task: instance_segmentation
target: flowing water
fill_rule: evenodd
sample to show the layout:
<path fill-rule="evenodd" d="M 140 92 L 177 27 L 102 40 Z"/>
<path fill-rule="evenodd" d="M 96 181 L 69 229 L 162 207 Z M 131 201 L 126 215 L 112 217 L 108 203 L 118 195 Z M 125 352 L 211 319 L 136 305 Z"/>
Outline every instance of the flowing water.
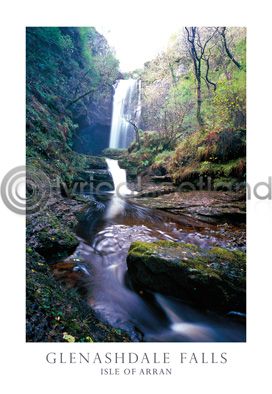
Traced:
<path fill-rule="evenodd" d="M 155 341 L 245 341 L 245 326 L 233 321 L 228 317 L 202 311 L 180 300 L 156 293 L 143 291 L 139 292 L 134 290 L 127 273 L 126 257 L 131 243 L 137 240 L 150 242 L 158 240 L 168 240 L 193 243 L 204 248 L 224 242 L 212 237 L 208 237 L 201 233 L 201 229 L 193 226 L 191 221 L 187 222 L 185 217 L 175 221 L 170 215 L 140 206 L 120 196 L 116 192 L 102 196 L 92 203 L 85 216 L 77 228 L 77 233 L 81 240 L 80 244 L 72 258 L 78 262 L 76 269 L 81 271 L 85 279 L 81 284 L 87 294 L 88 302 L 102 320 L 117 328 L 121 328 L 127 331 L 134 340 Z M 126 180 L 124 171 L 119 168 L 118 163 L 112 160 L 107 160 L 117 191 L 119 182 L 124 184 Z M 125 186 L 123 194 L 131 194 L 130 190 Z"/>
<path fill-rule="evenodd" d="M 117 160 L 110 159 L 106 158 L 106 162 L 108 166 L 110 172 L 112 176 L 115 189 L 114 192 L 116 195 L 123 196 L 135 194 L 135 192 L 132 192 L 127 186 L 127 180 L 126 171 L 125 169 L 121 169 Z"/>
<path fill-rule="evenodd" d="M 73 269 L 80 277 L 73 275 L 73 285 L 83 290 L 89 304 L 101 319 L 117 328 L 121 328 L 128 332 L 133 340 L 154 341 L 245 341 L 245 326 L 228 318 L 201 310 L 180 300 L 160 294 L 147 291 L 136 291 L 133 287 L 128 275 L 126 260 L 128 251 L 132 242 L 137 240 L 151 242 L 158 240 L 168 240 L 191 243 L 206 248 L 212 245 L 219 245 L 224 246 L 223 241 L 211 235 L 204 234 L 202 229 L 191 219 L 184 217 L 167 214 L 137 205 L 128 199 L 135 194 L 127 187 L 126 178 L 126 171 L 120 168 L 117 160 L 106 159 L 108 167 L 113 179 L 115 190 L 105 195 L 97 196 L 96 200 L 92 200 L 84 218 L 78 226 L 77 233 L 81 241 L 74 255 L 69 257 L 77 264 Z M 134 131 L 130 121 L 137 125 L 141 111 L 140 90 L 140 80 L 119 80 L 115 89 L 110 140 L 110 148 L 127 148 L 134 138 Z"/>
<path fill-rule="evenodd" d="M 134 139 L 135 138 L 134 129 L 131 123 L 137 124 L 140 116 L 141 108 L 141 80 L 129 79 L 127 80 L 119 80 L 116 84 L 113 105 L 113 111 L 110 138 L 110 148 L 127 148 Z"/>

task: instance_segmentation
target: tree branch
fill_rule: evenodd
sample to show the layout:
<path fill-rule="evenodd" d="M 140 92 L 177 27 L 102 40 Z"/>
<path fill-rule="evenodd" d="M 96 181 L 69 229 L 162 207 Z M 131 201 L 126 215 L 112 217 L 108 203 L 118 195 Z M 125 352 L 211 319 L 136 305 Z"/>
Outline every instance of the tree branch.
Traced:
<path fill-rule="evenodd" d="M 91 88 L 90 90 L 81 95 L 75 99 L 71 101 L 67 104 L 65 108 L 67 109 L 81 99 L 92 93 L 94 90 L 94 88 Z"/>
<path fill-rule="evenodd" d="M 226 34 L 226 27 L 223 27 L 221 31 L 222 32 L 219 32 L 222 38 L 224 47 L 226 52 L 228 56 L 235 65 L 240 69 L 242 68 L 241 64 L 236 60 L 228 47 L 225 32 Z"/>
<path fill-rule="evenodd" d="M 140 146 L 140 139 L 138 126 L 130 119 L 126 121 L 133 126 L 135 132 L 135 136 L 136 142 L 139 148 Z"/>

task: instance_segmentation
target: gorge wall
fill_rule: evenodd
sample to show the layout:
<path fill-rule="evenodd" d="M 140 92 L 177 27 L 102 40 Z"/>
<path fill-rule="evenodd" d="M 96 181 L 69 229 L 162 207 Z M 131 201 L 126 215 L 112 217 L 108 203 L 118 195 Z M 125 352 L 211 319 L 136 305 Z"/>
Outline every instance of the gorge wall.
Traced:
<path fill-rule="evenodd" d="M 113 85 L 115 81 L 120 75 L 118 72 L 118 62 L 114 59 L 109 46 L 105 38 L 97 32 L 90 34 L 88 38 L 88 44 L 90 52 L 94 58 L 96 66 L 100 68 L 100 77 L 99 88 L 95 89 L 92 93 L 83 98 L 81 103 L 75 103 L 72 108 L 73 117 L 78 126 L 78 128 L 73 137 L 73 149 L 80 153 L 97 155 L 101 153 L 101 151 L 109 146 L 110 131 L 111 125 L 113 101 L 114 90 Z"/>
<path fill-rule="evenodd" d="M 27 28 L 26 33 L 27 46 L 28 50 L 26 62 L 27 66 L 27 157 L 32 158 L 36 157 L 38 161 L 50 159 L 52 165 L 63 166 L 67 156 L 64 152 L 73 149 L 81 153 L 95 154 L 108 146 L 111 120 L 113 90 L 112 86 L 119 75 L 118 62 L 104 37 L 93 28 L 72 28 L 68 27 L 54 28 L 44 28 Z M 97 144 L 96 151 L 93 149 Z"/>

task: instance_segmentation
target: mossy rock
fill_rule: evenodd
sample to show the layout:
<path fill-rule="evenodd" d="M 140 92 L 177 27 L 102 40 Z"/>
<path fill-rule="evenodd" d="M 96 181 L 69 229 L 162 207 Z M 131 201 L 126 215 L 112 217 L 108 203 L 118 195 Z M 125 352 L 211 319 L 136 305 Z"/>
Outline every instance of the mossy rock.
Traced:
<path fill-rule="evenodd" d="M 54 278 L 50 269 L 44 258 L 28 246 L 26 258 L 26 277 L 27 281 L 26 296 L 26 342 L 126 342 L 130 341 L 128 335 L 121 330 L 117 330 L 98 320 L 88 304 L 75 289 L 68 288 Z"/>
<path fill-rule="evenodd" d="M 107 170 L 107 164 L 104 157 L 92 156 L 86 156 L 85 161 L 86 159 L 87 168 L 90 169 L 96 169 Z"/>
<path fill-rule="evenodd" d="M 51 229 L 50 232 L 46 229 L 39 231 L 38 238 L 40 245 L 37 249 L 40 254 L 45 257 L 49 259 L 54 257 L 54 259 L 59 258 L 63 258 L 68 256 L 73 253 L 76 248 L 79 244 L 79 242 L 73 232 L 63 228 L 57 228 L 55 229 Z"/>
<path fill-rule="evenodd" d="M 246 272 L 246 260 L 245 253 L 238 251 L 231 251 L 218 247 L 207 250 L 204 250 L 194 245 L 167 241 L 160 241 L 152 243 L 139 242 L 133 242 L 130 248 L 127 259 L 128 271 L 133 284 L 137 287 L 167 294 L 193 303 L 200 307 L 225 311 L 232 310 L 245 311 L 246 301 L 246 282 L 245 278 Z"/>
<path fill-rule="evenodd" d="M 32 220 L 27 219 L 27 235 L 28 245 L 32 245 L 38 253 L 48 260 L 54 260 L 64 258 L 72 254 L 78 245 L 79 241 L 74 233 L 73 228 L 77 221 L 73 216 L 74 222 L 72 221 L 69 223 L 61 218 L 57 217 L 57 212 L 55 213 L 48 211 L 41 215 L 31 221 Z M 63 215 L 62 210 L 61 213 Z"/>
<path fill-rule="evenodd" d="M 124 157 L 127 153 L 127 149 L 109 148 L 105 148 L 102 153 L 104 157 L 112 159 L 118 160 Z"/>

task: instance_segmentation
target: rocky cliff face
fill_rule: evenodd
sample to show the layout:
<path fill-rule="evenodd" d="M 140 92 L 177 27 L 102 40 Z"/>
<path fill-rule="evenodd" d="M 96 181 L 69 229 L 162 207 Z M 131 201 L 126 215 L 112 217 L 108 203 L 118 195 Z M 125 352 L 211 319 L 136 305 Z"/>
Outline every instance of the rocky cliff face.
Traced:
<path fill-rule="evenodd" d="M 73 147 L 76 152 L 87 154 L 100 154 L 104 148 L 108 148 L 110 135 L 114 91 L 111 86 L 107 86 L 94 97 L 87 97 L 84 101 L 84 105 L 75 106 L 73 110 L 73 116 L 79 127 L 73 137 Z"/>
<path fill-rule="evenodd" d="M 48 154 L 47 140 L 58 142 L 58 146 L 66 144 L 79 152 L 91 154 L 97 153 L 108 146 L 112 110 L 113 90 L 112 86 L 118 77 L 118 63 L 105 38 L 93 28 L 77 28 L 64 27 L 60 28 L 27 28 L 27 127 L 27 143 L 30 156 Z M 87 129 L 89 139 L 84 137 Z"/>
<path fill-rule="evenodd" d="M 76 105 L 73 111 L 73 116 L 79 127 L 77 131 L 74 133 L 73 140 L 73 147 L 76 152 L 87 154 L 100 154 L 104 148 L 108 148 L 110 135 L 113 100 L 113 88 L 107 87 L 96 97 L 89 97 L 84 100 L 84 106 L 80 105 L 77 111 Z"/>
<path fill-rule="evenodd" d="M 117 78 L 117 63 L 113 61 L 111 50 L 106 40 L 102 35 L 96 31 L 87 37 L 87 48 L 95 60 L 95 64 L 99 67 L 101 72 L 99 84 L 99 88 L 89 94 L 80 101 L 74 104 L 71 108 L 74 121 L 78 124 L 78 128 L 73 137 L 73 146 L 76 151 L 87 154 L 99 154 L 104 149 L 108 147 L 109 142 L 114 92 L 113 85 Z"/>

